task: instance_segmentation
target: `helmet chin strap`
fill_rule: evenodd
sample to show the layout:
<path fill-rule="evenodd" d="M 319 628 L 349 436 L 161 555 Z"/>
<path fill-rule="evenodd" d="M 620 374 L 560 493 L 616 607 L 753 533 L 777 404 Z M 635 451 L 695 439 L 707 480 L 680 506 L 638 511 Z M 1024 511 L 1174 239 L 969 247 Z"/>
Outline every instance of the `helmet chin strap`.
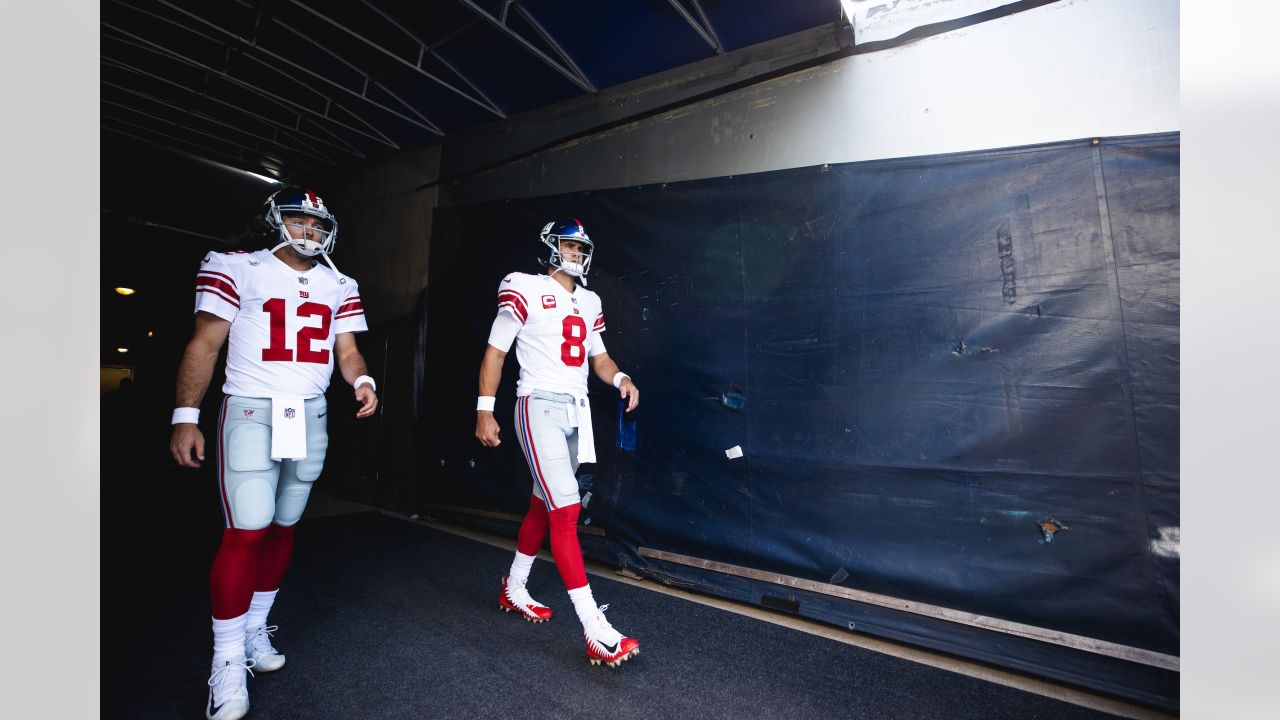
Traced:
<path fill-rule="evenodd" d="M 339 277 L 340 283 L 346 284 L 346 276 L 341 273 L 336 267 L 327 253 L 319 250 L 315 255 L 320 255 L 330 267 Z M 285 246 L 290 246 L 296 249 L 296 245 L 290 240 L 284 240 L 274 247 L 269 251 L 273 254 Z M 313 254 L 307 257 L 314 257 Z"/>
<path fill-rule="evenodd" d="M 565 269 L 560 265 L 553 264 L 552 267 L 556 269 L 550 274 L 553 275 L 558 272 L 562 272 L 574 279 L 580 281 L 583 287 L 587 287 L 587 281 L 586 277 L 579 273 L 577 274 Z"/>

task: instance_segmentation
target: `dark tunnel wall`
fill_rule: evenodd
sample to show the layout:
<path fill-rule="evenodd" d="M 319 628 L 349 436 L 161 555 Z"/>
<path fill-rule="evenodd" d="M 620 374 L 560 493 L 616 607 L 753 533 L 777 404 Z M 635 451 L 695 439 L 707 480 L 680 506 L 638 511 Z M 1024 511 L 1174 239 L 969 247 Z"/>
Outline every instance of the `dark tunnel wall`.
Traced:
<path fill-rule="evenodd" d="M 1178 515 L 1179 135 L 1169 134 L 841 165 L 438 209 L 426 306 L 418 463 L 424 503 L 522 513 L 531 482 L 510 427 L 516 362 L 508 361 L 496 414 L 510 441 L 487 451 L 473 437 L 477 373 L 501 277 L 512 270 L 536 272 L 541 224 L 561 214 L 580 218 L 598 245 L 589 284 L 604 299 L 609 352 L 642 388 L 643 406 L 620 424 L 614 389 L 591 380 L 599 464 L 582 468 L 593 494 L 586 512 L 607 535 L 588 552 L 659 579 L 1173 708 L 1177 703 L 1177 671 L 654 559 L 641 547 L 692 556 L 991 617 L 1168 655 L 1178 656 Z M 634 451 L 616 447 L 634 428 Z"/>

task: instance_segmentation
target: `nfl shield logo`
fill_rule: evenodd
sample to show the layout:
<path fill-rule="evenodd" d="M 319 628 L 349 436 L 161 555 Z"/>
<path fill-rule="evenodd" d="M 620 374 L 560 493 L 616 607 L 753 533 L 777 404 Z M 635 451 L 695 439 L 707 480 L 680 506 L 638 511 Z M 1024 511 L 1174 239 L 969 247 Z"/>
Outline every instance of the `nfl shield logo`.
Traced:
<path fill-rule="evenodd" d="M 244 409 L 243 414 L 245 418 L 252 418 L 254 414 L 254 409 Z"/>
<path fill-rule="evenodd" d="M 290 419 L 294 418 L 296 414 L 294 408 L 286 408 L 284 411 L 284 416 L 286 419 Z"/>

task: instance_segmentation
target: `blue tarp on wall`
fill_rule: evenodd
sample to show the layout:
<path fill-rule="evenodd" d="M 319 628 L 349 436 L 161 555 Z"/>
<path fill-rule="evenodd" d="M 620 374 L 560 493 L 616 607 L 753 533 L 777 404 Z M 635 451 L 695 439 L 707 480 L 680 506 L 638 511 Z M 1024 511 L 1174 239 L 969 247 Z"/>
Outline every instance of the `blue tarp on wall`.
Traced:
<path fill-rule="evenodd" d="M 427 308 L 420 459 L 426 502 L 522 514 L 531 482 L 509 424 L 516 364 L 511 356 L 500 392 L 498 418 L 510 440 L 492 451 L 473 438 L 477 375 L 501 277 L 512 270 L 540 272 L 538 230 L 554 216 L 580 217 L 597 245 L 589 286 L 604 298 L 609 352 L 642 388 L 643 405 L 620 426 L 614 389 L 591 380 L 599 464 L 584 467 L 593 495 L 586 512 L 608 535 L 588 552 L 656 578 L 1172 708 L 1177 704 L 1177 672 L 1076 649 L 646 557 L 647 548 L 763 570 L 1176 656 L 1178 652 L 1179 136 L 1169 134 L 839 165 L 439 209 L 435 218 Z M 1041 523 L 1051 520 L 1063 529 L 1047 535 Z"/>

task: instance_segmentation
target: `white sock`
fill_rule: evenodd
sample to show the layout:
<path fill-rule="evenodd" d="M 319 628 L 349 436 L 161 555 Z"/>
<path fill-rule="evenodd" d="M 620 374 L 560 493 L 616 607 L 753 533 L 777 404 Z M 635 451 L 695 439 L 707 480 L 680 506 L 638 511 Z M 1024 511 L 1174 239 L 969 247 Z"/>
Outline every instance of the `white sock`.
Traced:
<path fill-rule="evenodd" d="M 255 592 L 253 596 L 249 610 L 246 616 L 246 622 L 245 626 L 246 632 L 255 630 L 260 627 L 266 625 L 268 615 L 279 589 L 267 592 Z"/>
<path fill-rule="evenodd" d="M 246 614 L 234 618 L 221 620 L 216 618 L 211 619 L 214 637 L 214 648 L 213 665 L 220 665 L 227 661 L 238 662 L 245 658 L 245 632 Z"/>
<path fill-rule="evenodd" d="M 517 550 L 509 572 L 509 584 L 522 585 L 526 584 L 534 561 L 536 556 L 522 554 Z"/>
<path fill-rule="evenodd" d="M 585 586 L 567 591 L 573 604 L 576 612 L 580 620 L 585 626 L 589 619 L 593 618 L 598 612 L 598 607 L 594 599 L 589 585 L 583 585 Z"/>

